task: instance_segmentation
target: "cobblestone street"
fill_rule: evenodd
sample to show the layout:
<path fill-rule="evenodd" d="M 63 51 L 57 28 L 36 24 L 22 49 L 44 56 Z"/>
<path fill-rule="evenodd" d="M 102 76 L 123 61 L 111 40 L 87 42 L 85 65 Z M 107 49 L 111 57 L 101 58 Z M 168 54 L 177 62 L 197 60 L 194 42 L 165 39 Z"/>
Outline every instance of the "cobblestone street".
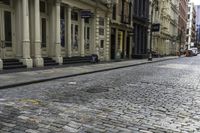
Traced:
<path fill-rule="evenodd" d="M 200 56 L 184 58 L 138 66 L 121 69 L 70 78 L 62 79 L 53 81 L 14 88 L 0 90 L 0 133 L 200 133 L 200 60 Z"/>

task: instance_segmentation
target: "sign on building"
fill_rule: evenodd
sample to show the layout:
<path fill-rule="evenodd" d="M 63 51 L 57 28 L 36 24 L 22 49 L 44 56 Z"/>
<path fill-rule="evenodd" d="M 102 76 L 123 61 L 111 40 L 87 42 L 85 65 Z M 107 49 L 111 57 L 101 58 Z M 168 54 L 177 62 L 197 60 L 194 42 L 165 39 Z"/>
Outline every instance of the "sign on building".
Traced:
<path fill-rule="evenodd" d="M 92 13 L 92 12 L 88 10 L 85 10 L 81 11 L 81 18 L 91 18 L 93 14 Z"/>
<path fill-rule="evenodd" d="M 160 30 L 160 23 L 156 23 L 152 24 L 152 32 L 159 32 Z"/>

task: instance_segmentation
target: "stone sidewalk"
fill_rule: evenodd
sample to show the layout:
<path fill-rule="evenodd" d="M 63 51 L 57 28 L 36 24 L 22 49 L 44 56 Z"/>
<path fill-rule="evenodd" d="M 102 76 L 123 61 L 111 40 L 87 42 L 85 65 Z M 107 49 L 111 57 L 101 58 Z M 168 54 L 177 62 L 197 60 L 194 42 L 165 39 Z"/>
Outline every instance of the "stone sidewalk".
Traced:
<path fill-rule="evenodd" d="M 106 63 L 90 65 L 76 66 L 67 67 L 61 68 L 56 68 L 41 70 L 32 71 L 28 71 L 12 73 L 0 74 L 0 89 L 2 89 L 14 87 L 18 86 L 25 85 L 42 82 L 53 80 L 57 79 L 70 77 L 93 73 L 98 72 L 107 71 L 115 69 L 123 68 L 128 67 L 140 65 L 149 63 L 153 63 L 163 61 L 175 59 L 178 59 L 178 57 L 174 56 L 170 56 L 168 57 L 158 58 L 154 58 L 152 62 L 148 61 L 146 60 L 148 59 L 136 60 L 132 60 L 119 62 L 115 62 L 109 63 L 111 62 Z"/>

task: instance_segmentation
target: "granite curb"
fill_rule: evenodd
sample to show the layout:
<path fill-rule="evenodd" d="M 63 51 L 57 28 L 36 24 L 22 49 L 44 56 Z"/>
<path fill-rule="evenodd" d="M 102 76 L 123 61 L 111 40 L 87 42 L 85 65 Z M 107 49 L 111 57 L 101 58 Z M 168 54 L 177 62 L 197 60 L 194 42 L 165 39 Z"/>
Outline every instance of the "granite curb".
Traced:
<path fill-rule="evenodd" d="M 82 72 L 75 74 L 68 74 L 64 76 L 57 76 L 43 79 L 33 80 L 28 81 L 24 82 L 20 82 L 7 85 L 0 85 L 0 89 L 5 89 L 17 87 L 29 85 L 37 83 L 40 83 L 54 80 L 73 77 L 84 75 L 96 73 L 100 72 L 104 72 L 118 69 L 126 68 L 135 66 L 139 66 L 141 65 L 154 63 L 166 61 L 171 60 L 178 59 L 178 57 L 173 57 L 175 58 L 170 58 L 162 59 L 154 61 L 150 61 L 139 63 L 134 64 L 130 65 L 119 66 L 115 67 L 113 66 L 112 68 L 108 68 L 96 70 L 92 70 L 88 72 Z"/>

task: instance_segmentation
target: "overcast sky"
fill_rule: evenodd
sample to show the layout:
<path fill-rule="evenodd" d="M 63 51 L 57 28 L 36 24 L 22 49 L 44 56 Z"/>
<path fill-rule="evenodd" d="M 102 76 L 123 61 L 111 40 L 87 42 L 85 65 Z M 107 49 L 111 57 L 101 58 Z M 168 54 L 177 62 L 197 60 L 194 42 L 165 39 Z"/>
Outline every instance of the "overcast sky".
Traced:
<path fill-rule="evenodd" d="M 200 0 L 191 0 L 193 1 L 195 5 L 200 5 Z"/>

